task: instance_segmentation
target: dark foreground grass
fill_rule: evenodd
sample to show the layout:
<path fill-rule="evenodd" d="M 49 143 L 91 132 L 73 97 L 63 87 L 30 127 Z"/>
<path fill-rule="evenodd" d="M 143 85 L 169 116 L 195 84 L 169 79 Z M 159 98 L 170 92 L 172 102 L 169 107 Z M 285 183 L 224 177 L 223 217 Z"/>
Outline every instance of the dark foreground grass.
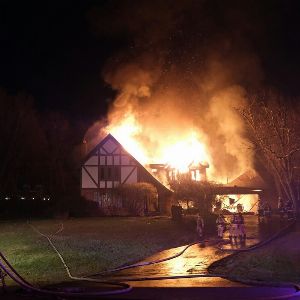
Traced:
<path fill-rule="evenodd" d="M 253 281 L 265 283 L 270 282 L 278 283 L 287 282 L 297 283 L 300 284 L 300 230 L 299 226 L 294 231 L 264 246 L 253 251 L 240 253 L 225 258 L 212 264 L 209 268 L 209 272 L 233 276 L 243 281 Z"/>
<path fill-rule="evenodd" d="M 57 220 L 32 221 L 32 224 L 42 232 L 49 235 L 57 248 L 63 256 L 69 267 L 73 276 L 82 276 L 102 271 L 141 260 L 159 251 L 186 244 L 194 240 L 194 233 L 190 224 L 176 224 L 168 217 L 148 218 L 144 217 L 136 218 L 119 218 L 92 218 L 72 219 L 63 221 L 64 230 L 57 235 L 53 235 L 60 227 L 61 222 Z M 45 285 L 69 280 L 64 267 L 56 254 L 48 243 L 46 239 L 33 230 L 26 222 L 7 222 L 0 222 L 0 249 L 7 257 L 20 274 L 33 284 Z M 7 282 L 12 286 L 12 282 Z"/>

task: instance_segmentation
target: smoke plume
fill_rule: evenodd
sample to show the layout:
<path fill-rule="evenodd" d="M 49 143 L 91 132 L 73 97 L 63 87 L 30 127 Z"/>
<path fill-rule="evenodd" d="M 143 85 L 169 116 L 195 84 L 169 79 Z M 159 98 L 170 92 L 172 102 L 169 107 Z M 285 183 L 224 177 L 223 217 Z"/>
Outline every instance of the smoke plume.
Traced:
<path fill-rule="evenodd" d="M 246 90 L 258 88 L 262 84 L 263 77 L 259 61 L 253 50 L 250 36 L 257 30 L 252 24 L 252 12 L 238 7 L 228 7 L 221 1 L 112 1 L 104 15 L 95 9 L 91 13 L 94 27 L 99 31 L 115 38 L 122 35 L 128 39 L 127 46 L 109 60 L 103 72 L 104 80 L 119 93 L 111 106 L 107 119 L 108 126 L 103 129 L 103 122 L 94 125 L 93 130 L 98 129 L 102 135 L 128 116 L 132 116 L 138 128 L 134 134 L 146 151 L 153 163 L 161 163 L 156 159 L 162 156 L 161 145 L 175 142 L 179 137 L 188 135 L 192 130 L 205 146 L 209 156 L 209 175 L 211 180 L 231 180 L 253 166 L 253 155 L 246 137 L 244 123 L 236 110 L 247 103 Z M 112 25 L 106 28 L 107 22 Z"/>

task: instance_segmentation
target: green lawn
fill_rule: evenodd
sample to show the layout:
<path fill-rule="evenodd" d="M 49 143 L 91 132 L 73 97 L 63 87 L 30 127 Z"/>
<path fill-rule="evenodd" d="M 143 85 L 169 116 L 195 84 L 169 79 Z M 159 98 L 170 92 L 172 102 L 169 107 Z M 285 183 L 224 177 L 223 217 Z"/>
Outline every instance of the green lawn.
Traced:
<path fill-rule="evenodd" d="M 165 217 L 151 218 L 142 217 L 138 218 L 116 218 L 88 218 L 72 219 L 63 221 L 64 230 L 60 233 L 51 237 L 55 245 L 66 261 L 73 276 L 81 276 L 102 271 L 141 260 L 161 250 L 183 245 L 195 240 L 195 236 L 191 226 L 174 223 L 171 219 Z M 0 249 L 6 256 L 19 273 L 32 283 L 42 285 L 70 280 L 62 264 L 57 255 L 53 250 L 46 239 L 33 230 L 26 222 L 5 221 L 0 223 Z M 55 220 L 43 220 L 39 221 L 32 221 L 32 224 L 45 234 L 51 235 L 59 229 L 62 222 Z"/>

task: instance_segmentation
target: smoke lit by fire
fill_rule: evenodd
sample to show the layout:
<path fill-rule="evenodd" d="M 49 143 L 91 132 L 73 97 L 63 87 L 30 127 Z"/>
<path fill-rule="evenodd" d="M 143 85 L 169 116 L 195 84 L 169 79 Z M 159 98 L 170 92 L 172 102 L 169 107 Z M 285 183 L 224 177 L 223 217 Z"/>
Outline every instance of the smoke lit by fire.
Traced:
<path fill-rule="evenodd" d="M 177 1 L 175 6 L 173 1 L 143 1 L 138 5 L 131 6 L 129 15 L 126 5 L 119 1 L 121 15 L 113 23 L 113 31 L 108 34 L 128 34 L 130 43 L 108 61 L 103 71 L 104 80 L 118 93 L 110 107 L 106 121 L 101 120 L 90 129 L 86 137 L 92 147 L 109 132 L 142 164 L 157 163 L 164 163 L 183 171 L 192 163 L 207 162 L 209 166 L 207 173 L 207 179 L 225 183 L 232 180 L 252 167 L 253 154 L 249 142 L 245 136 L 245 127 L 237 110 L 247 103 L 245 89 L 258 87 L 263 78 L 259 62 L 241 32 L 241 25 L 237 27 L 234 22 L 227 22 L 228 30 L 224 34 L 215 25 L 214 20 L 199 18 L 199 12 L 209 9 L 199 1 Z M 243 18 L 243 23 L 248 31 L 252 23 L 252 19 Z M 232 11 L 224 11 L 230 21 Z M 111 25 L 111 21 L 108 17 L 107 22 Z M 209 27 L 209 36 L 206 32 Z"/>

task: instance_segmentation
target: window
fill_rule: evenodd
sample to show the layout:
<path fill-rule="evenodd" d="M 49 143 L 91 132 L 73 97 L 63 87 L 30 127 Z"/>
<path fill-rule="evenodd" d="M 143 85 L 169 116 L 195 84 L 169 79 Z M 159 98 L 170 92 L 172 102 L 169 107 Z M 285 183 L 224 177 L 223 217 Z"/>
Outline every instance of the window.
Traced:
<path fill-rule="evenodd" d="M 120 181 L 120 166 L 104 166 L 100 167 L 100 180 L 102 181 L 106 180 L 107 181 Z"/>

